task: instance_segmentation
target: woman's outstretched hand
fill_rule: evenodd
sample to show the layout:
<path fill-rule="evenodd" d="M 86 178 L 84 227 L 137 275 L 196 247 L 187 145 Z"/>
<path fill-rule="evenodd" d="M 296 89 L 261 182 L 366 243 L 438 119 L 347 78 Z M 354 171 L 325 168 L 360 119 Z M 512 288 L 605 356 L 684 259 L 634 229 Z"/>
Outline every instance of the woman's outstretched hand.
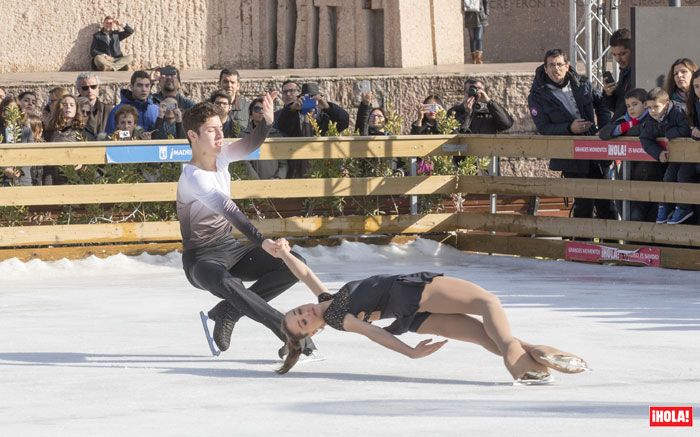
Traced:
<path fill-rule="evenodd" d="M 439 342 L 432 342 L 432 339 L 427 339 L 418 343 L 412 350 L 410 357 L 415 359 L 424 357 L 429 355 L 435 352 L 441 348 L 448 340 L 444 340 Z"/>

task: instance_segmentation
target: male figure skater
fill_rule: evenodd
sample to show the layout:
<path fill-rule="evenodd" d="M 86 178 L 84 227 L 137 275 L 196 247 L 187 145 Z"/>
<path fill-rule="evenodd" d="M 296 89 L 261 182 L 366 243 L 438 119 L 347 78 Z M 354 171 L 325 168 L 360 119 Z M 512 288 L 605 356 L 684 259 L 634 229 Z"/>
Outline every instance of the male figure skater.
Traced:
<path fill-rule="evenodd" d="M 223 300 L 208 312 L 208 317 L 215 322 L 213 340 L 221 351 L 228 350 L 233 326 L 244 315 L 266 326 L 284 342 L 285 337 L 280 328 L 284 315 L 266 303 L 296 283 L 297 279 L 281 260 L 271 256 L 282 247 L 280 243 L 264 237 L 231 199 L 229 163 L 244 158 L 262 144 L 273 123 L 273 101 L 277 93 L 273 92 L 263 98 L 264 118 L 248 136 L 234 142 L 224 142 L 221 108 L 208 102 L 197 104 L 183 114 L 183 128 L 192 149 L 192 160 L 183 167 L 177 189 L 177 210 L 183 242 L 183 266 L 187 278 L 194 287 L 207 290 Z M 316 348 L 309 339 L 304 339 L 301 345 L 306 355 L 311 355 Z M 243 233 L 250 242 L 246 245 L 231 235 L 233 226 Z M 201 313 L 202 319 L 212 353 L 219 353 L 208 334 L 205 315 Z M 256 281 L 249 289 L 244 286 L 242 281 Z M 286 348 L 282 348 L 279 355 L 286 353 Z"/>

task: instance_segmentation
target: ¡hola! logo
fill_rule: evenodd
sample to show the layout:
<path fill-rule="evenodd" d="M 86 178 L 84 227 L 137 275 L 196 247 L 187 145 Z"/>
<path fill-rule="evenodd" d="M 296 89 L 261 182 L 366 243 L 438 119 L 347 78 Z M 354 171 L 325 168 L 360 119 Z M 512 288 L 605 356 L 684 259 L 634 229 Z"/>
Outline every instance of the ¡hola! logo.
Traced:
<path fill-rule="evenodd" d="M 671 426 L 676 427 L 693 427 L 693 411 L 692 406 L 649 406 L 649 426 L 654 427 L 662 426 L 667 427 Z"/>

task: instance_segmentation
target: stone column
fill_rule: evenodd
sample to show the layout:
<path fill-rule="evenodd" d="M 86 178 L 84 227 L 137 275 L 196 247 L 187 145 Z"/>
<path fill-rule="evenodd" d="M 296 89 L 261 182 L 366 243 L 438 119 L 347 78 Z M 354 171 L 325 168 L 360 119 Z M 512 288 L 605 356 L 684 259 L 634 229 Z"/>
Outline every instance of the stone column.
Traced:
<path fill-rule="evenodd" d="M 294 68 L 313 68 L 317 55 L 317 31 L 316 12 L 313 0 L 296 0 L 296 8 L 297 14 L 295 44 L 294 55 Z"/>

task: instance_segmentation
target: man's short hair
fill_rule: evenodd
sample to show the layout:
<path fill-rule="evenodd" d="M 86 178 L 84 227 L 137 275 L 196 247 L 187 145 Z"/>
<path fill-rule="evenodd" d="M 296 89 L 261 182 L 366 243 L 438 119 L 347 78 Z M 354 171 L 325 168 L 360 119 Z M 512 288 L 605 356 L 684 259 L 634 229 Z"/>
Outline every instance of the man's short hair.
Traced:
<path fill-rule="evenodd" d="M 568 55 L 563 50 L 556 48 L 555 49 L 551 49 L 546 52 L 544 56 L 543 63 L 546 64 L 548 58 L 563 56 L 565 62 L 568 62 Z"/>
<path fill-rule="evenodd" d="M 632 44 L 631 36 L 631 32 L 625 28 L 621 28 L 612 33 L 609 40 L 609 47 L 617 47 L 621 46 L 627 49 L 631 49 L 631 42 Z"/>
<path fill-rule="evenodd" d="M 134 106 L 128 104 L 124 104 L 119 107 L 115 113 L 115 117 L 114 119 L 117 124 L 121 118 L 126 115 L 132 115 L 136 124 L 138 124 L 139 119 L 138 112 Z"/>
<path fill-rule="evenodd" d="M 108 15 L 104 17 L 102 21 L 103 21 L 103 22 L 107 20 L 111 20 L 115 19 L 111 16 Z"/>
<path fill-rule="evenodd" d="M 482 83 L 485 87 L 485 83 L 484 80 L 474 77 L 469 77 L 465 80 L 464 85 L 464 89 L 466 92 L 469 88 L 469 87 L 477 83 Z"/>
<path fill-rule="evenodd" d="M 228 76 L 235 75 L 240 82 L 240 73 L 236 70 L 232 70 L 225 68 L 220 71 L 219 80 L 220 83 L 224 76 Z"/>
<path fill-rule="evenodd" d="M 646 101 L 658 101 L 656 100 L 665 101 L 669 101 L 669 95 L 664 89 L 660 87 L 656 87 L 652 89 L 647 93 Z"/>
<path fill-rule="evenodd" d="M 34 96 L 35 100 L 37 98 L 37 94 L 33 91 L 24 91 L 20 93 L 17 98 L 20 100 L 22 100 L 25 96 L 30 95 Z"/>
<path fill-rule="evenodd" d="M 633 98 L 641 102 L 645 102 L 647 100 L 647 96 L 648 94 L 646 90 L 641 88 L 634 88 L 634 89 L 627 91 L 624 96 L 624 99 L 631 99 Z"/>
<path fill-rule="evenodd" d="M 101 83 L 98 75 L 94 72 L 80 72 L 76 78 L 76 82 L 75 83 L 77 88 L 79 85 L 80 81 L 95 78 L 99 86 Z"/>
<path fill-rule="evenodd" d="M 226 115 L 224 111 L 220 106 L 207 102 L 200 102 L 184 112 L 182 119 L 183 128 L 186 134 L 191 130 L 199 133 L 199 128 L 211 118 L 215 117 L 222 118 Z M 191 143 L 188 135 L 188 141 Z"/>
<path fill-rule="evenodd" d="M 221 98 L 225 98 L 229 103 L 230 104 L 232 103 L 232 99 L 231 96 L 226 93 L 222 91 L 218 90 L 211 94 L 211 95 L 208 100 L 208 102 L 212 103 L 212 104 L 216 102 L 217 99 Z"/>
<path fill-rule="evenodd" d="M 282 88 L 286 85 L 292 83 L 290 84 L 295 84 L 298 88 L 299 86 L 299 85 L 297 81 L 291 79 L 287 79 L 282 83 L 281 88 Z"/>
<path fill-rule="evenodd" d="M 146 79 L 151 80 L 150 75 L 147 71 L 142 70 L 138 70 L 133 73 L 130 80 L 130 83 L 133 87 L 138 79 Z"/>

